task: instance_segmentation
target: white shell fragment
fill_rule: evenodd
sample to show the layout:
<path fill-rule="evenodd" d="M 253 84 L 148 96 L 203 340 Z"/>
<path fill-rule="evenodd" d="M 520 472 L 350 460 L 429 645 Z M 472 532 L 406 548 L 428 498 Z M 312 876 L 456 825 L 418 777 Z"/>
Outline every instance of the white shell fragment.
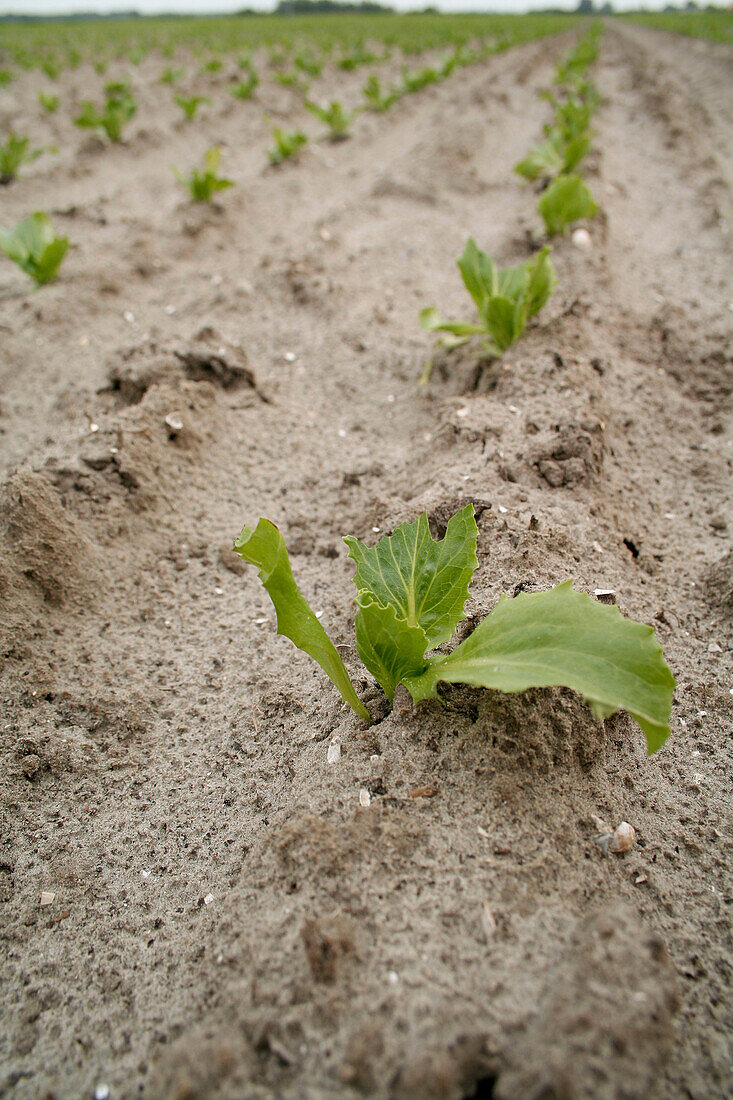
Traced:
<path fill-rule="evenodd" d="M 180 432 L 183 428 L 183 423 L 181 413 L 177 411 L 173 411 L 165 417 L 165 424 L 172 432 Z"/>
<path fill-rule="evenodd" d="M 214 895 L 212 893 L 208 893 L 203 899 L 203 904 L 207 906 L 212 903 L 214 899 Z"/>
<path fill-rule="evenodd" d="M 635 830 L 632 825 L 626 822 L 621 822 L 614 832 L 610 848 L 611 852 L 620 853 L 630 850 L 635 845 L 636 835 Z"/>
<path fill-rule="evenodd" d="M 481 922 L 485 937 L 488 943 L 497 931 L 497 924 L 488 901 L 484 900 L 481 907 Z"/>
<path fill-rule="evenodd" d="M 636 833 L 632 825 L 626 822 L 621 822 L 613 832 L 605 832 L 593 838 L 602 850 L 604 855 L 611 853 L 620 854 L 629 850 L 635 845 Z"/>
<path fill-rule="evenodd" d="M 370 793 L 366 788 L 362 788 L 359 792 L 359 805 L 365 808 L 370 806 L 371 802 L 371 798 Z"/>
<path fill-rule="evenodd" d="M 587 229 L 581 227 L 573 231 L 572 236 L 572 243 L 576 248 L 584 250 L 590 250 L 592 247 L 592 239 Z"/>
<path fill-rule="evenodd" d="M 46 906 L 51 905 L 55 899 L 55 893 L 48 891 L 43 891 L 40 896 L 40 906 Z"/>
<path fill-rule="evenodd" d="M 335 764 L 340 760 L 341 754 L 341 747 L 340 742 L 334 741 L 329 744 L 327 755 L 327 760 L 329 764 Z"/>

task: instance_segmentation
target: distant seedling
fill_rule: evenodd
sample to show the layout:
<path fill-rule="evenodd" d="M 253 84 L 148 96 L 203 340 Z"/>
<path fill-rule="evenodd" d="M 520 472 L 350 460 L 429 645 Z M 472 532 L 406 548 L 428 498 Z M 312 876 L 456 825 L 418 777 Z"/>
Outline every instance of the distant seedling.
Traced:
<path fill-rule="evenodd" d="M 285 160 L 297 157 L 301 149 L 307 142 L 307 136 L 300 131 L 285 131 L 278 127 L 272 127 L 272 135 L 274 144 L 268 152 L 270 162 L 274 165 L 279 164 Z"/>
<path fill-rule="evenodd" d="M 590 129 L 570 140 L 566 139 L 560 130 L 552 130 L 545 141 L 534 147 L 527 156 L 516 165 L 513 171 L 531 181 L 538 179 L 552 179 L 560 175 L 572 172 L 581 162 L 589 152 L 593 135 Z"/>
<path fill-rule="evenodd" d="M 542 194 L 537 204 L 537 209 L 543 219 L 548 237 L 563 235 L 569 227 L 579 220 L 593 218 L 598 214 L 598 208 L 586 183 L 577 175 L 559 175 Z"/>
<path fill-rule="evenodd" d="M 174 94 L 174 101 L 182 110 L 186 120 L 191 121 L 195 118 L 197 112 L 200 106 L 211 103 L 211 99 L 207 96 L 195 95 L 188 97 L 181 94 Z"/>
<path fill-rule="evenodd" d="M 343 539 L 356 566 L 356 649 L 362 661 L 392 703 L 397 686 L 404 685 L 415 702 L 437 698 L 439 683 L 460 683 L 512 693 L 557 685 L 579 692 L 599 721 L 624 708 L 644 731 L 649 754 L 660 748 L 668 737 L 674 681 L 652 627 L 624 618 L 615 605 L 604 605 L 565 582 L 547 591 L 501 597 L 495 609 L 451 652 L 435 652 L 449 642 L 464 616 L 471 578 L 479 563 L 476 555 L 478 532 L 471 503 L 451 518 L 441 541 L 432 539 L 426 512 L 415 523 L 403 523 L 371 549 L 354 537 Z M 354 712 L 368 723 L 371 716 L 355 691 L 341 657 L 294 580 L 285 543 L 275 524 L 261 518 L 254 530 L 245 526 L 233 547 L 242 558 L 259 568 L 259 577 L 274 604 L 278 631 L 319 664 Z"/>
<path fill-rule="evenodd" d="M 58 95 L 48 93 L 40 92 L 38 98 L 40 106 L 49 114 L 54 113 L 58 108 L 60 100 Z"/>
<path fill-rule="evenodd" d="M 362 89 L 362 93 L 365 98 L 367 109 L 378 112 L 384 112 L 388 110 L 399 100 L 401 93 L 398 89 L 392 89 L 388 92 L 383 91 L 379 78 L 372 73 L 367 80 Z"/>
<path fill-rule="evenodd" d="M 101 130 L 106 134 L 110 141 L 115 142 L 121 141 L 124 128 L 137 111 L 137 104 L 126 82 L 112 82 L 106 86 L 106 99 L 104 107 L 100 110 L 90 101 L 83 101 L 80 112 L 74 122 L 78 127 Z"/>
<path fill-rule="evenodd" d="M 381 57 L 364 48 L 363 44 L 359 43 L 349 54 L 346 54 L 339 59 L 337 63 L 338 68 L 344 71 L 352 71 L 363 65 L 380 62 L 385 60 L 390 56 L 387 52 Z"/>
<path fill-rule="evenodd" d="M 21 166 L 32 162 L 42 155 L 43 149 L 30 150 L 30 139 L 26 137 L 20 138 L 15 133 L 10 133 L 6 142 L 0 144 L 0 184 L 7 185 L 15 179 Z"/>
<path fill-rule="evenodd" d="M 251 99 L 255 90 L 259 84 L 259 77 L 254 68 L 249 67 L 246 78 L 230 86 L 230 92 L 236 98 L 243 100 Z"/>
<path fill-rule="evenodd" d="M 529 319 L 545 305 L 557 283 L 556 275 L 549 248 L 545 247 L 532 258 L 515 267 L 499 269 L 488 255 L 478 249 L 473 239 L 469 239 L 462 255 L 457 262 L 465 286 L 475 303 L 479 316 L 479 323 L 444 322 L 432 306 L 420 312 L 420 321 L 423 328 L 432 333 L 442 333 L 439 343 L 449 348 L 463 344 L 474 335 L 486 335 L 486 347 L 490 354 L 499 357 L 522 335 Z M 432 364 L 428 364 L 423 375 L 424 383 L 429 379 Z"/>
<path fill-rule="evenodd" d="M 205 154 L 203 170 L 193 169 L 191 173 L 187 176 L 174 169 L 174 173 L 181 184 L 188 190 L 192 200 L 196 202 L 212 202 L 215 194 L 234 186 L 234 181 L 218 176 L 221 152 L 218 147 L 212 147 Z"/>
<path fill-rule="evenodd" d="M 273 76 L 274 81 L 281 85 L 304 95 L 308 91 L 309 83 L 299 72 L 293 70 L 285 72 L 276 72 Z"/>
<path fill-rule="evenodd" d="M 48 56 L 41 61 L 40 66 L 41 70 L 52 80 L 57 80 L 62 69 L 61 65 L 55 57 Z"/>
<path fill-rule="evenodd" d="M 429 67 L 425 67 L 413 73 L 404 68 L 402 72 L 404 94 L 412 94 L 418 92 L 424 88 L 440 80 L 440 74 L 436 69 Z"/>
<path fill-rule="evenodd" d="M 554 84 L 565 84 L 584 76 L 587 70 L 597 58 L 599 50 L 599 41 L 600 31 L 594 29 L 582 38 L 566 57 L 564 61 L 557 66 L 554 78 Z"/>
<path fill-rule="evenodd" d="M 168 66 L 161 75 L 158 82 L 165 85 L 173 85 L 178 82 L 184 74 L 183 68 L 175 68 L 171 66 Z"/>
<path fill-rule="evenodd" d="M 306 109 L 328 127 L 328 138 L 332 141 L 339 141 L 348 138 L 348 130 L 358 112 L 345 110 L 340 102 L 333 100 L 326 108 L 309 101 L 305 102 Z"/>
<path fill-rule="evenodd" d="M 316 78 L 321 75 L 323 68 L 323 62 L 316 59 L 311 50 L 303 50 L 295 56 L 294 63 L 296 67 L 311 78 Z"/>
<path fill-rule="evenodd" d="M 8 258 L 14 262 L 39 285 L 50 282 L 56 275 L 69 246 L 69 238 L 56 236 L 49 216 L 44 212 L 36 212 L 16 225 L 11 231 L 0 230 L 0 249 Z"/>

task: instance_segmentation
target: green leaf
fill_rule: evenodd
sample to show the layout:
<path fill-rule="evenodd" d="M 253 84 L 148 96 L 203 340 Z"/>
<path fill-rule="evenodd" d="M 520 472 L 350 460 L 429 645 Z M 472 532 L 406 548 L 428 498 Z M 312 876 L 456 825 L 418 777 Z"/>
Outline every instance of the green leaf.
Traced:
<path fill-rule="evenodd" d="M 294 580 L 285 543 L 277 527 L 266 519 L 260 519 L 254 531 L 245 526 L 234 544 L 234 549 L 243 559 L 259 568 L 259 577 L 271 598 L 277 614 L 277 632 L 289 638 L 300 649 L 308 654 L 318 663 L 338 689 L 342 697 L 360 717 L 369 722 L 370 716 L 355 691 L 340 657 L 321 624 L 303 596 Z"/>
<path fill-rule="evenodd" d="M 457 262 L 460 271 L 465 285 L 480 313 L 486 300 L 498 292 L 497 269 L 492 259 L 485 253 L 479 250 L 473 239 L 469 238 L 462 255 Z"/>
<path fill-rule="evenodd" d="M 461 338 L 461 343 L 470 336 L 483 332 L 484 328 L 479 325 L 468 323 L 443 321 L 434 307 L 428 307 L 419 312 L 420 325 L 428 332 L 442 331 Z"/>
<path fill-rule="evenodd" d="M 536 255 L 534 260 L 529 267 L 529 279 L 526 294 L 526 314 L 528 318 L 534 316 L 547 302 L 557 284 L 557 278 L 555 268 L 550 255 L 551 250 L 547 245 Z"/>
<path fill-rule="evenodd" d="M 379 604 L 370 592 L 360 592 L 356 601 L 358 608 L 355 625 L 357 650 L 364 664 L 380 685 L 392 703 L 397 685 L 406 677 L 420 674 L 425 669 L 427 662 L 425 655 L 428 646 L 427 637 L 421 627 L 408 625 L 405 620 L 398 617 L 393 606 Z"/>
<path fill-rule="evenodd" d="M 587 131 L 567 142 L 564 149 L 564 159 L 562 167 L 562 173 L 572 173 L 574 170 L 587 155 L 591 147 L 592 133 Z"/>
<path fill-rule="evenodd" d="M 478 564 L 476 553 L 477 533 L 473 505 L 468 504 L 449 520 L 444 538 L 436 542 L 430 534 L 427 516 L 424 512 L 415 523 L 402 523 L 392 535 L 383 537 L 374 548 L 369 548 L 353 536 L 344 538 L 350 557 L 358 564 L 354 579 L 360 593 L 369 592 L 379 604 L 393 607 L 397 617 L 411 627 L 419 626 L 425 633 L 428 650 L 451 638 L 457 624 L 464 616 L 470 578 Z"/>
<path fill-rule="evenodd" d="M 37 259 L 35 272 L 31 273 L 36 282 L 40 285 L 50 282 L 56 275 L 69 246 L 68 238 L 54 238 L 45 248 Z"/>
<path fill-rule="evenodd" d="M 465 641 L 448 655 L 432 657 L 425 672 L 404 682 L 415 700 L 436 697 L 439 681 L 466 683 L 508 692 L 519 692 L 533 687 L 564 686 L 581 693 L 597 715 L 606 717 L 618 709 L 625 709 L 645 732 L 649 754 L 657 750 L 668 737 L 674 678 L 666 664 L 652 627 L 624 618 L 615 606 L 600 604 L 589 596 L 573 590 L 570 580 L 546 592 L 520 595 L 513 599 L 502 596 L 496 608 Z"/>
<path fill-rule="evenodd" d="M 521 328 L 518 332 L 516 303 L 506 297 L 494 296 L 485 303 L 482 315 L 486 328 L 497 350 L 501 353 L 511 346 L 521 334 Z"/>
<path fill-rule="evenodd" d="M 563 234 L 570 225 L 579 220 L 594 217 L 598 212 L 598 208 L 587 185 L 578 175 L 562 175 L 557 177 L 545 191 L 538 202 L 537 208 L 545 223 L 546 230 L 550 236 Z"/>

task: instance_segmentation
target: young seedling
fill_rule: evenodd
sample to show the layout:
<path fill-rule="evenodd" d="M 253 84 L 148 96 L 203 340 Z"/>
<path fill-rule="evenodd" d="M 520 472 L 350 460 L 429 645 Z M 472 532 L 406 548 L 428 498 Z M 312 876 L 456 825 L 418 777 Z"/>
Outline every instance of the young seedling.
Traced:
<path fill-rule="evenodd" d="M 184 74 L 184 70 L 181 68 L 175 68 L 171 66 L 168 66 L 161 75 L 159 79 L 159 83 L 173 86 Z"/>
<path fill-rule="evenodd" d="M 565 139 L 569 141 L 584 133 L 588 130 L 592 115 L 598 105 L 588 100 L 584 99 L 573 93 L 563 100 L 558 100 L 549 92 L 546 97 L 553 107 L 555 114 L 554 122 L 545 126 L 545 133 L 548 134 L 552 131 L 559 131 Z"/>
<path fill-rule="evenodd" d="M 36 212 L 16 225 L 12 230 L 6 231 L 0 230 L 0 249 L 8 258 L 14 262 L 39 285 L 50 282 L 56 275 L 69 246 L 69 238 L 56 236 L 49 216 L 44 212 Z"/>
<path fill-rule="evenodd" d="M 52 80 L 57 80 L 62 67 L 54 57 L 47 57 L 42 60 L 40 67 L 45 74 Z"/>
<path fill-rule="evenodd" d="M 674 681 L 652 627 L 624 618 L 615 605 L 605 605 L 573 589 L 571 580 L 543 592 L 501 597 L 497 606 L 466 639 L 449 652 L 434 652 L 449 641 L 464 616 L 471 578 L 478 565 L 476 554 L 478 532 L 471 503 L 451 518 L 441 541 L 432 540 L 426 512 L 415 523 L 403 523 L 371 549 L 352 536 L 344 539 L 356 568 L 356 648 L 359 656 L 391 702 L 398 685 L 406 687 L 415 702 L 438 697 L 439 683 L 461 683 L 507 692 L 522 692 L 530 688 L 561 686 L 582 693 L 596 719 L 604 719 L 624 708 L 644 731 L 649 754 L 660 748 L 668 737 Z M 294 580 L 285 543 L 276 525 L 262 518 L 254 529 L 245 526 L 233 547 L 242 558 L 259 568 L 259 576 L 275 607 L 278 631 L 319 664 L 357 715 L 368 722 L 371 716 L 355 691 L 340 656 Z"/>
<path fill-rule="evenodd" d="M 193 169 L 190 175 L 186 176 L 174 168 L 174 173 L 181 184 L 188 190 L 192 200 L 196 202 L 212 202 L 215 194 L 234 186 L 234 181 L 218 176 L 221 153 L 219 147 L 212 147 L 205 153 L 203 170 Z"/>
<path fill-rule="evenodd" d="M 303 72 L 312 78 L 316 78 L 321 75 L 323 68 L 323 62 L 317 60 L 314 56 L 311 51 L 306 49 L 297 54 L 294 59 L 295 66 Z"/>
<path fill-rule="evenodd" d="M 30 138 L 20 138 L 15 133 L 10 133 L 6 142 L 0 144 L 0 184 L 4 185 L 8 184 L 15 179 L 21 166 L 32 162 L 42 155 L 43 149 L 30 150 Z"/>
<path fill-rule="evenodd" d="M 600 32 L 593 30 L 578 42 L 576 46 L 570 51 L 564 62 L 557 66 L 554 79 L 554 84 L 565 84 L 584 75 L 589 67 L 597 58 L 599 50 L 598 38 Z"/>
<path fill-rule="evenodd" d="M 598 212 L 598 208 L 586 183 L 578 175 L 559 175 L 542 194 L 537 204 L 537 209 L 543 219 L 548 236 L 563 235 L 569 227 L 579 220 L 594 218 Z"/>
<path fill-rule="evenodd" d="M 350 112 L 346 111 L 339 101 L 331 101 L 327 107 L 322 107 L 310 101 L 305 101 L 305 107 L 328 128 L 327 137 L 333 142 L 344 140 L 348 137 L 348 129 L 358 112 L 354 111 Z"/>
<path fill-rule="evenodd" d="M 559 175 L 571 172 L 576 168 L 589 152 L 593 135 L 590 129 L 567 141 L 561 130 L 551 130 L 544 142 L 534 147 L 527 156 L 516 165 L 513 171 L 531 181 L 541 178 L 549 180 Z"/>
<path fill-rule="evenodd" d="M 104 107 L 101 111 L 90 101 L 83 101 L 80 112 L 74 122 L 78 127 L 102 130 L 113 143 L 121 141 L 123 129 L 137 111 L 137 104 L 126 82 L 113 82 L 106 86 L 106 99 Z"/>
<path fill-rule="evenodd" d="M 390 109 L 396 101 L 400 98 L 401 94 L 399 90 L 394 88 L 389 92 L 383 92 L 381 84 L 378 77 L 374 74 L 370 75 L 362 89 L 362 93 L 366 101 L 367 109 L 378 112 L 384 112 Z"/>
<path fill-rule="evenodd" d="M 557 283 L 556 275 L 549 248 L 545 247 L 532 258 L 515 267 L 499 269 L 487 254 L 478 249 L 473 239 L 469 239 L 462 255 L 457 262 L 465 286 L 475 303 L 479 314 L 479 323 L 444 322 L 432 306 L 420 312 L 420 325 L 429 332 L 438 332 L 444 334 L 440 339 L 441 345 L 450 348 L 464 343 L 474 335 L 482 334 L 488 337 L 485 346 L 491 355 L 499 357 L 521 336 L 529 319 L 545 305 Z M 429 378 L 432 364 L 428 364 L 422 379 L 425 383 Z"/>
<path fill-rule="evenodd" d="M 363 65 L 386 60 L 387 54 L 381 58 L 372 52 L 365 49 L 362 43 L 359 43 L 350 54 L 347 54 L 340 58 L 337 63 L 338 68 L 344 71 L 352 71 Z"/>
<path fill-rule="evenodd" d="M 278 127 L 272 127 L 272 135 L 274 144 L 268 152 L 269 160 L 272 165 L 278 165 L 287 159 L 296 158 L 302 148 L 307 142 L 307 136 L 300 131 L 285 131 Z"/>
<path fill-rule="evenodd" d="M 259 83 L 259 77 L 256 71 L 250 67 L 248 70 L 246 78 L 236 83 L 230 87 L 231 94 L 236 98 L 244 100 L 251 99 Z"/>
<path fill-rule="evenodd" d="M 174 94 L 174 101 L 182 110 L 186 120 L 192 121 L 195 117 L 199 107 L 204 104 L 211 104 L 211 99 L 206 96 L 195 95 L 188 97 L 181 94 Z"/>
<path fill-rule="evenodd" d="M 60 100 L 58 95 L 48 93 L 40 92 L 38 97 L 40 106 L 49 114 L 54 113 L 58 108 Z"/>
<path fill-rule="evenodd" d="M 273 77 L 276 82 L 282 86 L 289 88 L 303 95 L 308 91 L 309 83 L 296 71 L 290 71 L 286 72 L 276 72 Z"/>
<path fill-rule="evenodd" d="M 438 82 L 440 78 L 438 71 L 435 68 L 425 67 L 411 74 L 407 69 L 403 69 L 402 73 L 403 81 L 403 94 L 410 94 L 418 92 L 431 84 Z"/>

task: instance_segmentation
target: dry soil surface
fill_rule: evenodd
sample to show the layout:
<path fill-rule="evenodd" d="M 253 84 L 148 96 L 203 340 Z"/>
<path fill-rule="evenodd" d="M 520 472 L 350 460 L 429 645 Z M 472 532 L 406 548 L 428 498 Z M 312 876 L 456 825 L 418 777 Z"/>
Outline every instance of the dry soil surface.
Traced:
<path fill-rule="evenodd" d="M 502 264 L 521 261 L 541 237 L 534 192 L 511 169 L 539 136 L 549 108 L 537 96 L 571 37 L 524 45 L 356 124 L 350 141 L 310 146 L 298 163 L 267 171 L 262 103 L 216 103 L 189 127 L 178 122 L 149 65 L 135 77 L 142 105 L 126 144 L 106 149 L 62 118 L 38 121 L 38 77 L 21 78 L 2 93 L 1 118 L 61 149 L 1 193 L 4 224 L 43 208 L 75 243 L 57 282 L 37 291 L 6 261 L 0 268 L 2 829 L 0 880 L 3 990 L 0 1095 L 74 1100 L 106 1085 L 113 1100 L 392 1098 L 621 1098 L 718 1100 L 731 1095 L 731 766 L 733 561 L 729 547 L 732 443 L 733 54 L 727 47 L 608 25 L 594 75 L 603 96 L 588 179 L 602 206 L 588 251 L 557 241 L 558 290 L 527 335 L 499 364 L 483 363 L 476 347 L 439 360 L 426 390 L 415 383 L 429 350 L 416 313 L 433 303 L 447 316 L 471 316 L 454 262 L 470 234 Z M 352 568 L 340 535 L 373 539 L 427 509 L 435 535 L 466 500 L 477 505 L 480 562 L 468 610 L 476 620 L 504 593 L 573 579 L 581 590 L 612 589 L 623 612 L 654 624 L 678 681 L 670 741 L 649 759 L 640 730 L 623 714 L 599 724 L 570 691 L 509 696 L 453 687 L 441 706 L 398 698 L 392 714 L 358 667 L 353 645 Z M 377 721 L 367 730 L 308 659 L 275 633 L 273 612 L 255 574 L 228 550 L 241 525 L 263 514 L 281 525 L 300 585 L 341 648 Z M 234 187 L 210 210 L 189 205 L 172 176 L 219 140 Z M 605 855 L 595 837 L 627 820 L 638 834 L 631 852 Z M 292 114 L 293 93 L 279 88 L 267 104 L 274 118 Z M 339 78 L 353 99 L 365 74 Z M 61 77 L 81 97 L 83 70 Z"/>

